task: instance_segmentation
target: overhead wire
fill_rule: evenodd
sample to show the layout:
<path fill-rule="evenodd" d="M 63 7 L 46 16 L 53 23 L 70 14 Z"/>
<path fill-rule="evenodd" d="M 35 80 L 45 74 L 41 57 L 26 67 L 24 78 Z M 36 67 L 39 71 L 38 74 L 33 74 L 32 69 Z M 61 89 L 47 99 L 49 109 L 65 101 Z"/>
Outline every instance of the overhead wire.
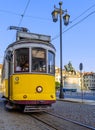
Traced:
<path fill-rule="evenodd" d="M 71 26 L 67 29 L 62 32 L 62 34 L 68 31 L 72 28 L 77 25 L 83 21 L 87 18 L 94 13 L 95 13 L 95 11 L 94 11 L 90 13 L 82 19 L 80 20 L 76 23 Z M 77 17 L 70 22 L 71 23 L 75 22 L 76 20 L 86 13 L 91 9 L 94 7 L 95 7 L 95 4 L 94 4 L 91 6 L 82 13 Z M 57 35 L 53 38 L 50 40 L 52 41 L 56 39 L 61 35 L 59 34 Z"/>
<path fill-rule="evenodd" d="M 1 10 L 0 8 L 0 12 L 10 14 L 14 15 L 21 16 L 21 14 L 18 14 L 14 12 L 6 10 Z"/>
<path fill-rule="evenodd" d="M 28 0 L 27 4 L 24 10 L 23 14 L 18 14 L 14 12 L 2 10 L 0 10 L 2 12 L 9 13 L 15 15 L 21 16 L 20 22 L 19 22 L 18 26 L 20 26 L 22 21 L 24 17 L 30 17 L 43 20 L 48 20 L 50 19 L 46 19 L 39 17 L 35 17 L 27 15 L 25 15 L 25 14 L 30 2 L 30 0 Z M 94 4 L 91 6 L 82 13 L 77 17 L 73 19 L 70 23 L 73 23 L 74 22 L 88 11 L 94 7 L 95 7 L 95 4 Z M 82 20 L 79 21 L 64 31 L 62 32 L 65 33 L 66 32 L 81 22 L 82 22 Z M 94 12 L 91 13 L 87 15 L 87 16 L 83 18 L 83 21 L 87 18 L 88 17 L 94 13 Z M 51 39 L 54 40 L 60 36 L 59 34 L 57 35 L 53 38 Z"/>
<path fill-rule="evenodd" d="M 75 21 L 87 12 L 94 7 L 95 7 L 95 4 L 94 4 L 91 6 L 82 13 L 77 17 L 72 20 L 73 23 Z"/>
<path fill-rule="evenodd" d="M 24 15 L 24 17 L 28 17 L 29 18 L 42 20 L 48 21 L 52 20 L 50 18 L 46 18 L 35 16 L 28 15 Z M 16 15 L 22 17 L 22 14 L 21 14 L 14 12 L 6 10 L 1 10 L 0 8 L 0 12 L 9 14 L 14 15 Z"/>
<path fill-rule="evenodd" d="M 18 28 L 20 26 L 23 19 L 25 15 L 25 14 L 30 2 L 30 0 L 28 0 L 27 4 L 22 15 L 21 16 L 20 23 L 19 21 Z"/>
<path fill-rule="evenodd" d="M 95 13 L 95 11 L 92 12 L 79 21 L 71 26 L 67 29 L 62 32 L 62 34 L 68 31 L 77 25 L 82 22 L 90 16 Z M 51 39 L 51 41 L 52 41 L 58 38 L 60 35 L 57 36 Z"/>
<path fill-rule="evenodd" d="M 24 15 L 24 17 L 29 17 L 33 19 L 45 20 L 50 21 L 51 19 L 50 18 L 46 18 L 35 16 L 28 15 Z M 1 10 L 0 8 L 0 12 L 7 13 L 7 14 L 16 15 L 22 17 L 22 14 L 19 14 L 11 11 L 5 10 Z"/>
<path fill-rule="evenodd" d="M 21 17 L 20 21 L 19 22 L 18 27 L 20 27 L 20 26 L 25 15 L 25 14 L 30 2 L 30 0 L 28 0 L 27 4 L 23 12 L 24 13 L 20 15 Z M 12 41 L 13 41 L 15 37 L 14 35 Z"/>
<path fill-rule="evenodd" d="M 45 18 L 33 16 L 29 15 L 25 15 L 25 13 L 27 9 L 30 2 L 30 0 L 29 0 L 23 13 L 24 14 L 20 14 L 15 12 L 5 10 L 1 10 L 0 8 L 0 12 L 6 13 L 14 15 L 21 16 L 21 19 L 23 19 L 23 17 L 31 17 L 35 19 L 44 20 L 51 20 L 49 18 Z M 82 13 L 77 17 L 72 20 L 71 23 L 78 19 L 79 18 L 83 15 L 88 11 L 94 7 L 95 7 L 95 4 L 94 4 L 91 6 Z"/>

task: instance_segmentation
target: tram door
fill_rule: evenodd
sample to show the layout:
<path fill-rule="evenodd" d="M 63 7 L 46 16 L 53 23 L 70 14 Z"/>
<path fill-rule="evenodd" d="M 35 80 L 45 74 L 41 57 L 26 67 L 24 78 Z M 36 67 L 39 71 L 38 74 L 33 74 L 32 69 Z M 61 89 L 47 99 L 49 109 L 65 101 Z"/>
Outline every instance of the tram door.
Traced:
<path fill-rule="evenodd" d="M 6 82 L 5 85 L 6 83 L 5 88 L 7 90 L 6 93 L 7 91 L 6 95 L 8 96 L 8 99 L 10 99 L 11 93 L 11 76 L 13 73 L 13 55 L 12 51 L 8 50 L 6 54 L 6 59 L 5 57 L 6 61 L 5 63 L 6 65 L 4 66 L 8 66 L 7 67 L 5 71 L 5 76 L 6 74 L 5 78 L 5 80 L 7 76 L 8 78 L 7 82 L 5 81 Z"/>

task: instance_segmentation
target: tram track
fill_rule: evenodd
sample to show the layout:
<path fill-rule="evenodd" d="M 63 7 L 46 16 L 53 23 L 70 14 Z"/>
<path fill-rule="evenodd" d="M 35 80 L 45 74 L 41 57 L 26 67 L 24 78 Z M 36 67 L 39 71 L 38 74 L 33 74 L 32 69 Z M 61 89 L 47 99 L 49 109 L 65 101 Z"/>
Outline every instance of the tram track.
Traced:
<path fill-rule="evenodd" d="M 84 124 L 70 119 L 68 119 L 62 116 L 58 115 L 48 112 L 46 112 L 46 113 L 55 117 L 60 118 L 69 122 L 73 123 L 74 124 L 78 124 L 76 125 L 82 126 L 88 129 L 95 130 L 95 128 L 91 126 L 87 125 Z"/>
<path fill-rule="evenodd" d="M 81 123 L 76 121 L 74 121 L 70 119 L 68 119 L 62 116 L 55 114 L 54 114 L 50 112 L 45 112 L 41 113 L 29 114 L 29 117 L 30 115 L 33 119 L 34 118 L 38 121 L 44 124 L 45 125 L 49 126 L 51 129 L 58 130 L 75 130 L 73 129 L 77 130 L 75 129 L 79 130 L 81 129 L 82 130 L 95 130 L 95 128 Z"/>
<path fill-rule="evenodd" d="M 90 126 L 86 124 L 80 123 L 79 121 L 75 121 L 71 119 L 69 119 L 59 114 L 57 114 L 52 111 L 51 112 L 49 111 L 44 111 L 46 112 L 32 113 L 31 114 L 29 113 L 27 114 L 29 115 L 24 117 L 28 119 L 29 118 L 30 118 L 31 121 L 31 118 L 29 117 L 27 116 L 30 116 L 38 122 L 37 126 L 39 126 L 40 123 L 44 125 L 43 126 L 41 125 L 42 128 L 48 128 L 48 130 L 65 130 L 63 129 L 68 130 L 70 129 L 71 130 L 77 129 L 78 130 L 82 129 L 80 130 L 95 130 L 95 127 Z M 2 101 L 0 103 L 0 109 L 4 110 L 2 109 L 4 109 L 4 105 Z M 25 115 L 27 115 L 26 113 Z"/>

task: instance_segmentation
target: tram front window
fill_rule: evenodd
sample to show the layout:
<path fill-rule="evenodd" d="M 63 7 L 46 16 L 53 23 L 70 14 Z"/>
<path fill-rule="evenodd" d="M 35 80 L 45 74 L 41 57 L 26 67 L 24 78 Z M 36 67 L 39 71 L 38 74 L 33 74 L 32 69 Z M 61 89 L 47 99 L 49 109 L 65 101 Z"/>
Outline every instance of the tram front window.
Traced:
<path fill-rule="evenodd" d="M 35 72 L 46 72 L 46 50 L 41 48 L 33 48 L 32 51 L 32 71 Z"/>
<path fill-rule="evenodd" d="M 49 51 L 48 54 L 48 73 L 54 74 L 55 72 L 55 56 L 53 52 Z"/>
<path fill-rule="evenodd" d="M 15 61 L 14 60 L 15 65 L 14 63 L 15 67 L 14 68 L 15 72 L 29 72 L 29 49 L 27 48 L 22 48 L 15 50 L 15 59 L 14 57 Z"/>

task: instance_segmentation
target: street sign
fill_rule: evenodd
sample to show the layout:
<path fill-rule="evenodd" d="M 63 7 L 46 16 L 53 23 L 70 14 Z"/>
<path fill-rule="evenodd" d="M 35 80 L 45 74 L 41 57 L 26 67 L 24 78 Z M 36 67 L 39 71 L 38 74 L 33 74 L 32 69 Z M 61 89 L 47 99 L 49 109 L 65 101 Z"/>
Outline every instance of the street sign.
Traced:
<path fill-rule="evenodd" d="M 83 69 L 83 63 L 80 63 L 79 68 L 81 72 Z"/>

